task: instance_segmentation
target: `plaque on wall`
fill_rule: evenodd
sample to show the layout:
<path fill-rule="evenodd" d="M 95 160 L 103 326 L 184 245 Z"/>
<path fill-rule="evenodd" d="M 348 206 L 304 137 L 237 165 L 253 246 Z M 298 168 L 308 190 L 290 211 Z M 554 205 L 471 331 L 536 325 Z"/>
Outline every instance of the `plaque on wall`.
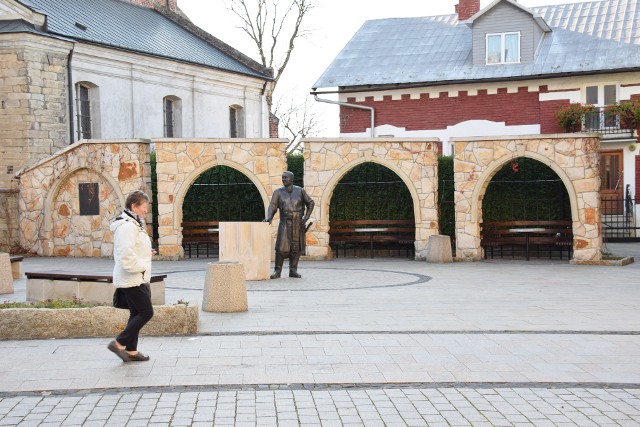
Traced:
<path fill-rule="evenodd" d="M 79 197 L 80 215 L 100 215 L 99 190 L 99 183 L 79 183 Z"/>

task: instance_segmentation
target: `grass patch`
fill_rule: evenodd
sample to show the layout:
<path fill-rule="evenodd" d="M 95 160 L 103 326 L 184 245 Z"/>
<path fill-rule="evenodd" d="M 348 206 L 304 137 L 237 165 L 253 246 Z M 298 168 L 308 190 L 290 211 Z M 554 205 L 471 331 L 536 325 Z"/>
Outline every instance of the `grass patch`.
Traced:
<path fill-rule="evenodd" d="M 108 304 L 87 303 L 80 299 L 74 298 L 71 300 L 64 300 L 60 299 L 52 300 L 51 299 L 43 301 L 30 303 L 29 302 L 7 301 L 0 303 L 0 309 L 21 308 L 48 308 L 52 309 L 71 308 L 87 308 L 106 305 Z"/>

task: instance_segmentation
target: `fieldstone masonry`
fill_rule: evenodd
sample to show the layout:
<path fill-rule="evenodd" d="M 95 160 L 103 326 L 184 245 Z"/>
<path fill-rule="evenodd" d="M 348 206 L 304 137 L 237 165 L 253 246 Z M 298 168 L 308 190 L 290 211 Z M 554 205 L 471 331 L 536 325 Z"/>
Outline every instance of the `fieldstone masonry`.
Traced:
<path fill-rule="evenodd" d="M 602 259 L 602 242 L 600 212 L 600 176 L 599 172 L 600 154 L 600 138 L 596 135 L 559 134 L 561 135 L 541 135 L 509 137 L 463 138 L 452 138 L 455 145 L 454 172 L 455 187 L 456 257 L 463 260 L 478 260 L 482 258 L 482 250 L 480 244 L 480 224 L 482 220 L 482 200 L 491 179 L 505 164 L 519 157 L 528 157 L 540 161 L 554 170 L 564 183 L 570 199 L 574 238 L 573 249 L 574 260 L 583 261 L 594 261 Z"/>
<path fill-rule="evenodd" d="M 113 236 L 108 225 L 124 207 L 126 196 L 139 188 L 151 196 L 149 154 L 149 142 L 144 140 L 128 140 L 104 141 L 82 141 L 19 173 L 20 185 L 19 203 L 20 217 L 20 244 L 26 249 L 43 256 L 111 256 L 113 252 Z M 78 184 L 82 182 L 98 182 L 100 215 L 80 215 Z"/>
<path fill-rule="evenodd" d="M 274 190 L 282 185 L 281 176 L 286 167 L 285 139 L 236 139 L 232 140 L 210 139 L 192 139 L 186 140 L 160 139 L 154 141 L 156 150 L 156 161 L 159 222 L 159 251 L 161 257 L 171 259 L 183 258 L 181 223 L 182 223 L 182 204 L 191 185 L 203 172 L 216 166 L 225 165 L 240 171 L 255 184 L 263 200 L 264 206 L 267 207 Z M 273 220 L 272 225 L 272 234 L 277 233 L 278 220 Z"/>
<path fill-rule="evenodd" d="M 414 206 L 414 216 L 416 224 L 415 248 L 418 259 L 426 248 L 429 237 L 438 234 L 439 228 L 437 202 L 437 150 L 439 140 L 434 138 L 409 138 L 386 140 L 382 138 L 348 139 L 306 139 L 304 153 L 305 165 L 304 188 L 317 204 L 311 218 L 315 222 L 307 234 L 307 254 L 310 258 L 319 259 L 331 258 L 332 254 L 329 245 L 329 211 L 331 197 L 336 186 L 345 174 L 361 163 L 368 162 L 375 162 L 387 167 L 397 174 L 405 183 L 411 194 Z"/>
<path fill-rule="evenodd" d="M 3 148 L 3 154 L 0 158 L 0 190 L 3 191 L 2 202 L 6 202 L 14 208 L 6 211 L 0 217 L 0 246 L 6 248 L 18 243 L 17 194 L 11 190 L 17 190 L 17 183 L 14 178 L 14 174 L 26 166 L 44 158 L 65 147 L 68 143 L 67 57 L 72 43 L 54 39 L 45 39 L 34 35 L 24 34 L 5 34 L 0 39 L 0 121 L 2 125 L 0 132 L 0 144 Z"/>

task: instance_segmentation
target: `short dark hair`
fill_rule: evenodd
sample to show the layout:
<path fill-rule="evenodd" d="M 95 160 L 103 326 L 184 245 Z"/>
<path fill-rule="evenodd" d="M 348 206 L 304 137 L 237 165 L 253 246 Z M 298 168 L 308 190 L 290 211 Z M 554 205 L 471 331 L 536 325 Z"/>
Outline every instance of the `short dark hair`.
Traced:
<path fill-rule="evenodd" d="M 289 171 L 284 171 L 283 174 L 284 177 L 286 175 L 291 177 L 292 179 L 294 176 L 293 172 Z"/>
<path fill-rule="evenodd" d="M 126 200 L 125 205 L 127 209 L 131 209 L 131 207 L 135 205 L 139 205 L 144 202 L 149 202 L 150 200 L 149 196 L 144 192 L 140 190 L 136 190 L 129 194 Z"/>

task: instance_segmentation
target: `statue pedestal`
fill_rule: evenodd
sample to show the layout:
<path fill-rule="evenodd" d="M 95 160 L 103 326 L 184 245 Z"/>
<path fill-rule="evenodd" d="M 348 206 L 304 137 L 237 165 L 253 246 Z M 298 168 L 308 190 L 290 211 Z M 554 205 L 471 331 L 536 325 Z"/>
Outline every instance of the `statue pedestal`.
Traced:
<path fill-rule="evenodd" d="M 260 222 L 219 222 L 219 258 L 220 262 L 236 262 L 242 264 L 245 272 L 246 280 L 264 280 L 269 279 L 270 275 L 271 249 L 272 249 L 271 238 L 271 228 L 268 223 Z"/>

